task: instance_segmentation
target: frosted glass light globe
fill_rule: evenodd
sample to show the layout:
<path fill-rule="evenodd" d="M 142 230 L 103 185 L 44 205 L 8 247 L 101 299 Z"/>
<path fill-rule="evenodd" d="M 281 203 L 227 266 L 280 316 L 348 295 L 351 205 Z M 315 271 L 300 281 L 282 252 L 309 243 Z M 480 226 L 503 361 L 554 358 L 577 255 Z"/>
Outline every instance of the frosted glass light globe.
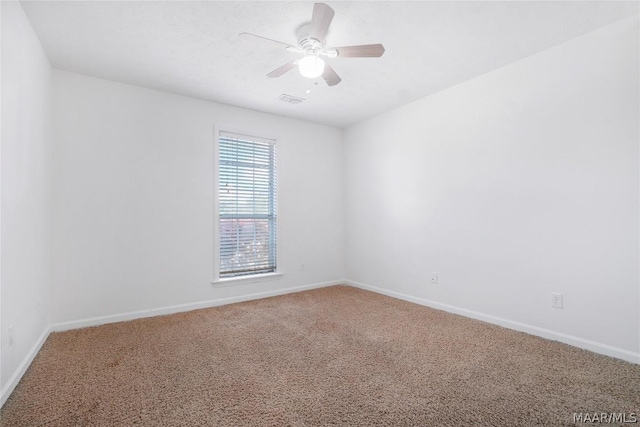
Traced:
<path fill-rule="evenodd" d="M 324 70 L 325 63 L 322 59 L 315 55 L 308 55 L 299 61 L 299 70 L 302 76 L 309 78 L 315 78 L 321 76 Z"/>

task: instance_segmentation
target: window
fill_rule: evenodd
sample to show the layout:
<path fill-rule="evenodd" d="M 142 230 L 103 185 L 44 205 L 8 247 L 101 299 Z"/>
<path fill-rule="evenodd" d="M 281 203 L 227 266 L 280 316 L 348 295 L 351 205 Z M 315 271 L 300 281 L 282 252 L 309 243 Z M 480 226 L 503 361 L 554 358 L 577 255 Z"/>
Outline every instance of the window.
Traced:
<path fill-rule="evenodd" d="M 220 261 L 219 278 L 227 278 L 276 272 L 276 198 L 275 141 L 224 132 L 219 133 L 219 169 L 218 182 L 219 212 L 219 239 Z"/>

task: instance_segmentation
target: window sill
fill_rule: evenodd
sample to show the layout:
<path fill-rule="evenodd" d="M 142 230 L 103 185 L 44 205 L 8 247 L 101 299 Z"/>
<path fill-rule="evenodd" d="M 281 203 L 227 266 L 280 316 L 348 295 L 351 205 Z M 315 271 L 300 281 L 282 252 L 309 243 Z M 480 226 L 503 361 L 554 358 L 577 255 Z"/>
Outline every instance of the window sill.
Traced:
<path fill-rule="evenodd" d="M 212 281 L 211 283 L 216 287 L 222 287 L 259 282 L 282 278 L 283 273 L 277 272 L 274 273 L 258 274 L 254 275 L 226 278 L 220 278 Z"/>

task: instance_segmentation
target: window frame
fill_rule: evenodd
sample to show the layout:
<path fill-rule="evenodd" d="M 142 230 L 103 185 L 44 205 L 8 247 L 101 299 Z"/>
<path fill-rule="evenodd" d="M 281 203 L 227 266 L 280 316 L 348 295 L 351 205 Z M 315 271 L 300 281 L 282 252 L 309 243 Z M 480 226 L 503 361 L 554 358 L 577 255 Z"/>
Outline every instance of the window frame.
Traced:
<path fill-rule="evenodd" d="M 221 134 L 234 134 L 254 139 L 257 141 L 271 141 L 275 144 L 277 153 L 279 139 L 265 132 L 260 132 L 235 129 L 231 127 L 222 127 L 218 128 L 214 127 L 213 190 L 213 208 L 214 213 L 213 222 L 213 241 L 214 245 L 213 258 L 213 280 L 210 282 L 216 287 L 228 286 L 266 281 L 282 278 L 279 238 L 280 231 L 279 222 L 279 196 L 280 190 L 277 177 L 275 180 L 275 205 L 273 214 L 275 218 L 276 224 L 274 235 L 276 246 L 275 256 L 276 260 L 276 272 L 250 274 L 232 277 L 220 277 L 221 272 L 220 257 L 220 211 L 219 204 L 220 138 Z M 276 177 L 279 169 L 279 157 L 276 153 L 274 165 Z M 257 134 L 263 136 L 255 136 Z"/>

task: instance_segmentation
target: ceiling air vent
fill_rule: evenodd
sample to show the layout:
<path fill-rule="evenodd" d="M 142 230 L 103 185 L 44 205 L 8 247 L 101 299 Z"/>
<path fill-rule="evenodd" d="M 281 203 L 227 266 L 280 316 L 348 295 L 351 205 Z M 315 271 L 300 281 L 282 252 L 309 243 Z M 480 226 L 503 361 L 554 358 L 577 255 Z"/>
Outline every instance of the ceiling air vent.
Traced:
<path fill-rule="evenodd" d="M 282 94 L 276 99 L 278 100 L 286 103 L 293 104 L 298 104 L 302 103 L 306 99 L 293 96 L 292 95 Z"/>

